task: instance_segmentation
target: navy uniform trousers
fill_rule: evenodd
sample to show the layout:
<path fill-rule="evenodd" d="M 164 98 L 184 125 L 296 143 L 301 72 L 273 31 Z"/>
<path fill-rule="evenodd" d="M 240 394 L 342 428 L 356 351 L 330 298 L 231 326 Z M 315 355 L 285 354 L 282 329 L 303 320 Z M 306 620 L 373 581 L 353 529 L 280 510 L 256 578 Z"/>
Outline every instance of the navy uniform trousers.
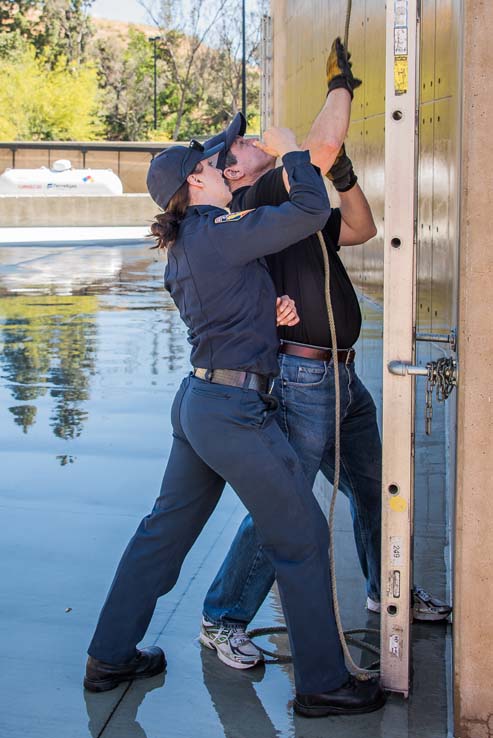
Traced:
<path fill-rule="evenodd" d="M 253 517 L 258 536 L 275 569 L 293 656 L 296 690 L 302 694 L 333 690 L 342 685 L 348 677 L 334 619 L 328 560 L 328 527 L 320 507 L 312 495 L 298 459 L 275 420 L 276 399 L 251 390 L 214 384 L 189 376 L 183 382 L 175 398 L 172 409 L 173 443 L 159 496 L 151 513 L 143 519 L 123 555 L 103 608 L 88 653 L 95 658 L 108 663 L 118 664 L 131 659 L 149 624 L 159 597 L 170 591 L 176 582 L 184 559 L 213 511 L 227 482 L 232 486 Z"/>

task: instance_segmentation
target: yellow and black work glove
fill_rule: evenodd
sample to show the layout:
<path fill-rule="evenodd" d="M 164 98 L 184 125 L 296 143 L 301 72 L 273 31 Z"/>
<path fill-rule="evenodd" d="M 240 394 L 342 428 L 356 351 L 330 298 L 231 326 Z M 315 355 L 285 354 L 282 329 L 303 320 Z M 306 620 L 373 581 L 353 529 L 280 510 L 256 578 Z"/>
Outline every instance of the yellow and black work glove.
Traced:
<path fill-rule="evenodd" d="M 354 171 L 351 159 L 347 155 L 344 144 L 343 144 L 331 168 L 327 174 L 327 176 L 332 182 L 335 188 L 339 192 L 348 192 L 357 182 L 357 177 Z"/>
<path fill-rule="evenodd" d="M 361 80 L 354 77 L 352 71 L 352 64 L 350 61 L 350 57 L 341 41 L 340 37 L 337 37 L 332 44 L 330 52 L 327 60 L 326 71 L 328 89 L 328 93 L 335 89 L 342 88 L 347 89 L 353 99 L 354 90 L 362 84 Z"/>

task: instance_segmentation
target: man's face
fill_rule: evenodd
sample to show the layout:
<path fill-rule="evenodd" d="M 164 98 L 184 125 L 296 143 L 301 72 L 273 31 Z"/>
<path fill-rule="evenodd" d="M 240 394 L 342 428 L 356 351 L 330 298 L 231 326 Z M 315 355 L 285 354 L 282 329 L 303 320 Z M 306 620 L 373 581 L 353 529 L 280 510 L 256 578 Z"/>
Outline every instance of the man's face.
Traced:
<path fill-rule="evenodd" d="M 230 169 L 237 169 L 242 172 L 242 177 L 254 178 L 262 173 L 267 169 L 275 166 L 276 159 L 252 144 L 259 138 L 246 138 L 238 136 L 230 147 L 230 151 L 237 160 L 237 165 Z"/>

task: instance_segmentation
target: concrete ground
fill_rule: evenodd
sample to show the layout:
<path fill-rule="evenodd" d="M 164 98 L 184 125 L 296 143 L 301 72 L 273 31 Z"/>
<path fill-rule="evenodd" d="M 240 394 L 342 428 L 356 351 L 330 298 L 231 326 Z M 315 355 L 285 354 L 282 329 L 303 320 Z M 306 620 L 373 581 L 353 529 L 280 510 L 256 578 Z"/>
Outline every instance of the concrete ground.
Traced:
<path fill-rule="evenodd" d="M 170 444 L 169 407 L 180 379 L 188 370 L 189 345 L 177 314 L 162 287 L 163 265 L 144 241 L 92 244 L 46 241 L 40 246 L 0 244 L 0 500 L 3 516 L 0 556 L 4 594 L 0 617 L 2 647 L 0 735 L 14 738 L 285 738 L 447 736 L 450 702 L 447 680 L 449 636 L 447 624 L 414 624 L 413 629 L 414 681 L 409 700 L 392 694 L 383 710 L 369 715 L 309 720 L 292 716 L 293 680 L 290 666 L 272 665 L 240 673 L 227 668 L 196 643 L 203 597 L 246 511 L 229 488 L 185 562 L 177 587 L 160 601 L 144 642 L 158 644 L 167 652 L 167 675 L 121 687 L 102 696 L 84 693 L 82 682 L 87 644 L 120 555 L 141 517 L 149 511 L 158 492 Z M 415 580 L 441 597 L 447 594 L 448 531 L 445 492 L 446 455 L 443 408 L 435 408 L 433 437 L 422 439 L 422 403 L 418 404 L 418 447 Z M 345 626 L 378 628 L 378 617 L 366 613 L 363 580 L 359 570 L 347 503 L 338 498 L 336 545 L 339 596 Z M 381 310 L 363 301 L 365 327 L 358 348 L 358 369 L 379 405 L 381 401 Z M 272 592 L 253 625 L 259 627 L 282 622 L 278 598 Z M 273 636 L 264 645 L 286 650 L 285 638 Z"/>

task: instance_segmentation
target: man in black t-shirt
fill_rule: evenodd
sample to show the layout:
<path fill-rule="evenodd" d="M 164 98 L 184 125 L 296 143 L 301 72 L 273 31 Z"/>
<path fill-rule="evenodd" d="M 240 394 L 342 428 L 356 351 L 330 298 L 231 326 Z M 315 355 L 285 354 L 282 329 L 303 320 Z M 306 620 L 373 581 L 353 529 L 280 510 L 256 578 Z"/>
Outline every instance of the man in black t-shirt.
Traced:
<path fill-rule="evenodd" d="M 343 145 L 348 127 L 353 90 L 357 83 L 350 73 L 330 86 L 326 102 L 302 147 L 310 150 L 312 163 L 328 174 L 339 194 L 340 207 L 333 210 L 323 230 L 330 268 L 330 290 L 336 327 L 341 395 L 341 490 L 349 497 L 356 547 L 366 583 L 368 610 L 380 611 L 381 484 L 381 446 L 374 401 L 355 372 L 353 346 L 360 334 L 361 315 L 357 296 L 338 253 L 340 247 L 361 244 L 377 234 L 370 208 Z M 278 421 L 298 455 L 311 486 L 319 469 L 332 483 L 334 467 L 335 394 L 330 332 L 325 299 L 325 276 L 322 250 L 319 237 L 315 234 L 280 253 L 265 257 L 279 295 L 288 295 L 295 300 L 300 322 L 293 327 L 280 327 L 280 375 L 276 380 L 273 392 L 279 402 Z M 254 616 L 274 582 L 275 573 L 258 544 L 252 520 L 248 515 L 241 525 L 224 562 L 206 596 L 200 638 L 203 644 L 216 650 L 219 658 L 228 665 L 238 669 L 250 668 L 262 660 L 262 654 L 245 634 L 245 628 Z M 233 194 L 231 210 L 235 212 L 267 205 L 279 205 L 288 200 L 287 180 L 281 167 L 275 168 L 275 153 L 263 143 L 243 138 L 244 127 L 237 117 L 226 133 L 229 145 L 223 169 Z M 421 590 L 414 590 L 414 617 L 418 619 L 445 619 L 451 608 Z"/>

